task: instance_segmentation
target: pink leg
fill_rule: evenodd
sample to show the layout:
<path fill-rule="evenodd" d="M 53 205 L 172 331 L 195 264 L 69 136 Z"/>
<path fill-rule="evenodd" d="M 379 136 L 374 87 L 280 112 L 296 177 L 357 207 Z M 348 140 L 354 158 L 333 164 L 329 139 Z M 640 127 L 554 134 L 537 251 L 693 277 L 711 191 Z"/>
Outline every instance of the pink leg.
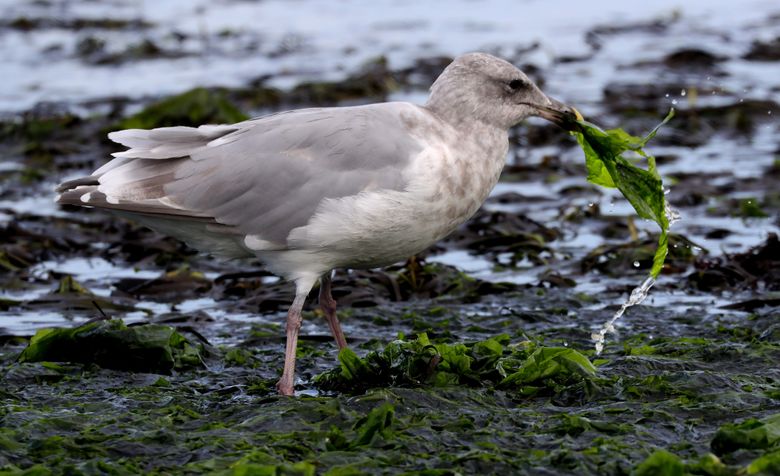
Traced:
<path fill-rule="evenodd" d="M 286 342 L 285 359 L 283 373 L 277 384 L 278 394 L 289 396 L 294 395 L 294 378 L 296 357 L 297 341 L 302 321 L 302 309 L 311 286 L 301 286 L 301 283 L 296 283 L 297 286 L 295 299 L 288 311 L 286 327 Z"/>
<path fill-rule="evenodd" d="M 320 278 L 319 305 L 324 314 L 332 334 L 340 350 L 347 347 L 347 343 L 341 328 L 336 312 L 336 302 L 331 294 L 331 277 L 329 272 Z"/>

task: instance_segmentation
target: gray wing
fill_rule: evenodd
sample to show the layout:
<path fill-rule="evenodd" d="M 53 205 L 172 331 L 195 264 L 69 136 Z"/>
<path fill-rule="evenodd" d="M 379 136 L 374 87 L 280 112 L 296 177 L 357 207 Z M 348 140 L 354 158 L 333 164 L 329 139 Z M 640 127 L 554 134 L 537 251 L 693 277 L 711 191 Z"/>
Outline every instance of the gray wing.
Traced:
<path fill-rule="evenodd" d="M 131 148 L 113 155 L 117 157 L 90 176 L 61 184 L 59 202 L 107 208 L 131 215 L 148 215 L 158 221 L 163 218 L 205 223 L 211 231 L 254 236 L 272 249 L 282 249 L 291 230 L 307 223 L 323 200 L 354 195 L 365 190 L 387 189 L 400 190 L 405 187 L 404 169 L 423 145 L 408 133 L 403 116 L 422 114 L 417 106 L 401 103 L 387 103 L 359 107 L 306 109 L 276 114 L 231 125 L 202 126 L 198 128 L 174 127 L 149 130 L 126 130 L 109 134 L 111 139 Z"/>

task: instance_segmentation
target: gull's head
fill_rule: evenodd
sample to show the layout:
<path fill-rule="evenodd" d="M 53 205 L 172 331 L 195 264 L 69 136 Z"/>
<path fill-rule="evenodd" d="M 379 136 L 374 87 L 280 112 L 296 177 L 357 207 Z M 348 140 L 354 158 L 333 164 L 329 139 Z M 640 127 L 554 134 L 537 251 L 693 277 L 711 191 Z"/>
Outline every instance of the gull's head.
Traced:
<path fill-rule="evenodd" d="M 566 129 L 571 129 L 576 119 L 581 117 L 575 109 L 547 96 L 521 71 L 509 62 L 485 53 L 470 53 L 458 57 L 444 70 L 431 87 L 431 93 L 426 106 L 444 118 L 452 122 L 458 122 L 474 119 L 499 127 L 507 129 L 517 124 L 529 116 L 539 116 L 551 121 Z"/>

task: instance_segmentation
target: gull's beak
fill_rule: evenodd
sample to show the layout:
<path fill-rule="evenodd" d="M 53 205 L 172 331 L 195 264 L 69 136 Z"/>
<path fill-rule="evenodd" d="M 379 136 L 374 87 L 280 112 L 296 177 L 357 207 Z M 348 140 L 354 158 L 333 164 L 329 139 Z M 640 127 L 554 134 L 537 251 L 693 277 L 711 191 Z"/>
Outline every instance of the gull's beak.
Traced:
<path fill-rule="evenodd" d="M 574 108 L 552 98 L 547 97 L 549 104 L 545 105 L 541 105 L 535 104 L 534 106 L 537 110 L 539 116 L 552 122 L 566 130 L 575 130 L 577 127 L 576 121 L 583 119 L 583 116 Z"/>

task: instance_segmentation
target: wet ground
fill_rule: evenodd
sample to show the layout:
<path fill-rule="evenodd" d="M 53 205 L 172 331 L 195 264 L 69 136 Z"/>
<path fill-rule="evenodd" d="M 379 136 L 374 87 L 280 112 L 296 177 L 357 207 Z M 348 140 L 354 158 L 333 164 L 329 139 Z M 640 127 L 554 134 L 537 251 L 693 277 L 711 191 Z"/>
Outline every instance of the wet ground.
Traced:
<path fill-rule="evenodd" d="M 565 14 L 548 2 L 486 2 L 470 14 L 397 2 L 353 7 L 350 15 L 314 2 L 300 2 L 293 22 L 288 5 L 275 2 L 167 3 L 159 9 L 121 2 L 0 2 L 0 58 L 6 81 L 0 94 L 0 354 L 2 382 L 0 416 L 0 471 L 16 474 L 224 473 L 229 474 L 461 474 L 503 472 L 526 474 L 707 474 L 780 473 L 777 415 L 780 411 L 780 134 L 780 10 L 770 2 L 718 6 L 690 1 L 684 8 L 660 3 L 632 10 L 608 2 Z M 426 89 L 454 54 L 471 50 L 490 51 L 520 65 L 552 95 L 577 106 L 590 121 L 640 134 L 652 128 L 673 105 L 679 112 L 650 145 L 682 221 L 674 225 L 667 265 L 645 304 L 628 310 L 601 356 L 595 356 L 589 334 L 606 321 L 649 270 L 656 239 L 654 224 L 636 220 L 624 199 L 586 183 L 583 159 L 572 137 L 541 121 L 530 121 L 512 132 L 510 159 L 501 181 L 482 210 L 456 233 L 411 261 L 383 270 L 337 272 L 333 287 L 346 333 L 356 354 L 397 352 L 422 366 L 414 372 L 339 363 L 325 323 L 313 305 L 306 310 L 299 360 L 298 399 L 277 398 L 272 387 L 282 367 L 284 313 L 293 290 L 251 262 L 223 262 L 198 254 L 174 240 L 92 210 L 58 208 L 52 203 L 55 183 L 94 170 L 116 149 L 104 136 L 115 128 L 233 121 L 271 111 L 315 105 L 345 105 L 390 100 L 424 101 Z M 172 359 L 177 365 L 126 368 L 122 344 L 105 346 L 100 364 L 17 361 L 32 334 L 46 326 L 71 327 L 102 316 L 122 319 L 134 329 L 171 325 L 198 350 L 198 359 Z M 559 360 L 544 361 L 551 374 L 527 376 L 534 349 L 574 349 L 596 364 L 595 375 Z M 356 369 L 368 385 L 326 385 L 324 376 Z M 437 347 L 418 345 L 422 333 Z M 517 371 L 524 379 L 503 381 Z"/>

